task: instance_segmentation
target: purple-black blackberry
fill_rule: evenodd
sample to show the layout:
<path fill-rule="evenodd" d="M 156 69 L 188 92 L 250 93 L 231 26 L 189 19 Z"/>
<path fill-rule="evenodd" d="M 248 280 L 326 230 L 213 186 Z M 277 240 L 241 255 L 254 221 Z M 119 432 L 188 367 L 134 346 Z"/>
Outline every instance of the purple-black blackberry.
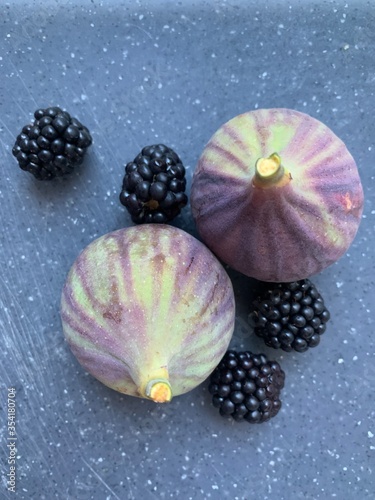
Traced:
<path fill-rule="evenodd" d="M 179 214 L 182 208 L 187 204 L 185 169 L 178 155 L 170 148 L 162 144 L 145 146 L 132 162 L 127 163 L 123 180 L 122 190 L 120 194 L 120 201 L 128 210 L 134 223 L 165 223 L 170 221 Z"/>
<path fill-rule="evenodd" d="M 212 396 L 212 404 L 218 408 L 222 416 L 230 416 L 237 421 L 246 421 L 250 423 L 259 423 L 264 422 L 275 416 L 281 408 L 280 393 L 284 385 L 285 375 L 279 364 L 275 361 L 269 361 L 264 354 L 255 355 L 249 351 L 241 352 L 228 350 L 211 375 L 208 389 Z"/>
<path fill-rule="evenodd" d="M 49 180 L 63 175 L 72 171 L 75 166 L 82 163 L 86 149 L 92 144 L 92 139 L 88 129 L 68 113 L 57 107 L 50 107 L 45 109 L 38 109 L 34 114 L 34 122 L 23 127 L 22 131 L 17 137 L 12 153 L 16 158 L 21 169 L 30 172 L 39 180 Z"/>
<path fill-rule="evenodd" d="M 276 283 L 270 286 L 263 296 L 254 301 L 253 310 L 249 316 L 249 320 L 258 336 L 262 338 L 267 346 L 275 348 L 280 348 L 288 352 L 294 350 L 298 352 L 305 352 L 310 347 L 314 347 L 319 344 L 321 335 L 326 331 L 326 324 L 330 317 L 330 313 L 325 306 L 324 300 L 310 280 L 306 279 L 290 283 Z"/>

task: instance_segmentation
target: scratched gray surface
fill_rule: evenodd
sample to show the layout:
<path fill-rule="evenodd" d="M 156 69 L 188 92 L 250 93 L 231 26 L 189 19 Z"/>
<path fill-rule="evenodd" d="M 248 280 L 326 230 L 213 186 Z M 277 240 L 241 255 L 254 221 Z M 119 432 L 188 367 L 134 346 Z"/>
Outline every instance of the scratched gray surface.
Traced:
<path fill-rule="evenodd" d="M 80 2 L 1 2 L 0 35 L 0 194 L 1 232 L 0 277 L 1 485 L 0 498 L 38 499 L 266 499 L 373 499 L 375 455 L 374 391 L 375 381 L 374 336 L 374 170 L 375 8 L 372 1 L 279 2 L 231 1 Z M 238 307 L 233 345 L 270 354 L 281 363 L 287 375 L 282 412 L 270 423 L 253 427 L 225 421 L 211 406 L 206 384 L 162 407 L 110 391 L 82 370 L 64 343 L 59 316 L 60 292 L 68 270 L 81 249 L 98 236 L 131 223 L 118 199 L 124 163 L 134 157 L 143 145 L 163 141 L 176 149 L 187 167 L 189 183 L 200 152 L 212 133 L 225 121 L 241 112 L 260 107 L 289 107 L 309 113 L 326 123 L 344 140 L 357 161 L 365 189 L 366 200 L 362 224 L 353 246 L 345 257 L 314 279 L 332 312 L 332 320 L 320 346 L 303 355 L 271 352 L 254 339 L 245 321 L 254 283 L 232 272 Z M 88 125 L 95 140 L 82 169 L 66 179 L 42 184 L 20 170 L 10 152 L 16 136 L 37 107 L 58 104 Z M 6 389 L 16 387 L 18 452 L 16 494 L 7 492 Z M 195 234 L 188 208 L 175 224 Z"/>

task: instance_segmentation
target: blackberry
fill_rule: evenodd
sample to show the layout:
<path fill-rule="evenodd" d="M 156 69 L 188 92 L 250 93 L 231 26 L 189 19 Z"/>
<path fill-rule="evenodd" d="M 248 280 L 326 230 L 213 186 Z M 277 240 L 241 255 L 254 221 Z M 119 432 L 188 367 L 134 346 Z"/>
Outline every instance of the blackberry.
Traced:
<path fill-rule="evenodd" d="M 45 109 L 38 109 L 34 114 L 34 122 L 23 127 L 22 131 L 17 137 L 12 153 L 16 158 L 21 169 L 30 172 L 39 180 L 49 180 L 71 172 L 75 166 L 82 163 L 86 150 L 93 143 L 89 130 L 67 112 L 62 110 L 58 107 L 50 107 Z"/>
<path fill-rule="evenodd" d="M 134 160 L 126 164 L 120 200 L 130 213 L 133 223 L 165 223 L 170 221 L 179 214 L 182 208 L 187 204 L 185 169 L 178 155 L 170 148 L 162 144 L 145 146 Z"/>
<path fill-rule="evenodd" d="M 275 361 L 269 361 L 264 354 L 255 355 L 249 351 L 241 352 L 228 350 L 211 376 L 208 389 L 212 396 L 212 404 L 218 408 L 222 416 L 230 416 L 237 421 L 246 421 L 250 423 L 261 423 L 267 421 L 278 413 L 281 407 L 280 394 L 281 390 L 284 386 L 285 375 L 279 364 Z"/>
<path fill-rule="evenodd" d="M 298 352 L 305 352 L 311 347 L 319 345 L 321 335 L 325 332 L 327 322 L 330 318 L 330 314 L 325 306 L 324 301 L 313 283 L 307 279 L 289 283 L 276 283 L 270 286 L 263 296 L 253 302 L 254 309 L 249 316 L 249 320 L 252 325 L 257 336 L 262 337 L 267 347 L 280 348 L 288 352 L 294 350 Z"/>

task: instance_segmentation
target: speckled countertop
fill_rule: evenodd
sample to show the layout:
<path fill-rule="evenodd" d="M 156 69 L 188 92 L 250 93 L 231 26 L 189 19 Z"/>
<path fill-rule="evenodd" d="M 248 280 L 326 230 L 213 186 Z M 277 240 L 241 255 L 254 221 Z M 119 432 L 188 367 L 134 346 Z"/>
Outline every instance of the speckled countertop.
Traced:
<path fill-rule="evenodd" d="M 217 499 L 276 500 L 374 499 L 375 493 L 374 229 L 375 221 L 374 169 L 375 9 L 372 1 L 221 1 L 73 1 L 13 2 L 3 3 L 0 25 L 0 209 L 1 219 L 0 246 L 1 410 L 0 414 L 2 498 L 38 499 Z M 68 270 L 79 252 L 97 236 L 130 224 L 129 217 L 118 201 L 124 166 L 144 145 L 163 141 L 177 150 L 187 167 L 189 187 L 198 156 L 213 132 L 224 122 L 243 111 L 265 107 L 288 107 L 303 111 L 323 121 L 342 138 L 357 161 L 366 197 L 363 221 L 354 243 L 345 257 L 314 279 L 332 313 L 332 319 L 319 347 L 301 355 L 272 352 L 254 337 L 246 320 L 253 282 L 231 272 L 237 300 L 237 318 L 233 346 L 265 352 L 281 363 L 287 375 L 281 414 L 266 424 L 254 426 L 224 420 L 211 405 L 206 384 L 164 406 L 125 396 L 106 388 L 82 370 L 64 343 L 59 315 L 60 292 Z M 38 107 L 60 105 L 82 120 L 91 130 L 94 140 L 82 169 L 65 179 L 42 184 L 20 170 L 10 152 L 16 136 Z M 16 427 L 17 431 L 16 494 L 7 491 L 7 388 L 16 388 Z M 195 234 L 189 207 L 175 224 Z"/>

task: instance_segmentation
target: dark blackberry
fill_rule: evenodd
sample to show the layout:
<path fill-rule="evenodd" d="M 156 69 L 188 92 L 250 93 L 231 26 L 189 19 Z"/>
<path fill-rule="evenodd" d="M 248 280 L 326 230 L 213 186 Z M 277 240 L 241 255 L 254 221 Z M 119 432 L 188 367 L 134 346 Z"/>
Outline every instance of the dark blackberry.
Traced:
<path fill-rule="evenodd" d="M 162 144 L 146 146 L 132 162 L 127 163 L 120 197 L 120 202 L 126 207 L 134 223 L 165 223 L 170 221 L 179 214 L 181 210 L 187 203 L 188 198 L 185 193 L 186 184 L 185 169 L 178 155 L 170 148 Z"/>
<path fill-rule="evenodd" d="M 326 324 L 331 315 L 324 304 L 324 300 L 310 280 L 305 279 L 300 281 L 289 283 L 275 283 L 270 286 L 263 296 L 254 301 L 253 305 L 254 309 L 249 316 L 249 320 L 252 325 L 257 336 L 262 337 L 267 347 L 280 348 L 288 352 L 294 350 L 298 352 L 305 352 L 308 348 L 318 346 L 321 335 L 326 331 Z"/>
<path fill-rule="evenodd" d="M 212 404 L 218 408 L 222 416 L 230 416 L 237 421 L 246 421 L 250 423 L 261 423 L 267 421 L 278 413 L 281 407 L 280 394 L 281 390 L 284 386 L 285 375 L 279 364 L 275 361 L 269 361 L 264 354 L 255 355 L 248 351 L 240 352 L 228 350 L 210 377 L 209 391 L 212 395 Z"/>
<path fill-rule="evenodd" d="M 75 166 L 82 163 L 86 150 L 93 143 L 89 130 L 68 113 L 57 107 L 50 107 L 45 109 L 38 109 L 34 114 L 34 122 L 23 127 L 22 131 L 17 137 L 12 153 L 16 158 L 21 169 L 30 172 L 39 180 L 49 180 L 70 173 Z"/>

